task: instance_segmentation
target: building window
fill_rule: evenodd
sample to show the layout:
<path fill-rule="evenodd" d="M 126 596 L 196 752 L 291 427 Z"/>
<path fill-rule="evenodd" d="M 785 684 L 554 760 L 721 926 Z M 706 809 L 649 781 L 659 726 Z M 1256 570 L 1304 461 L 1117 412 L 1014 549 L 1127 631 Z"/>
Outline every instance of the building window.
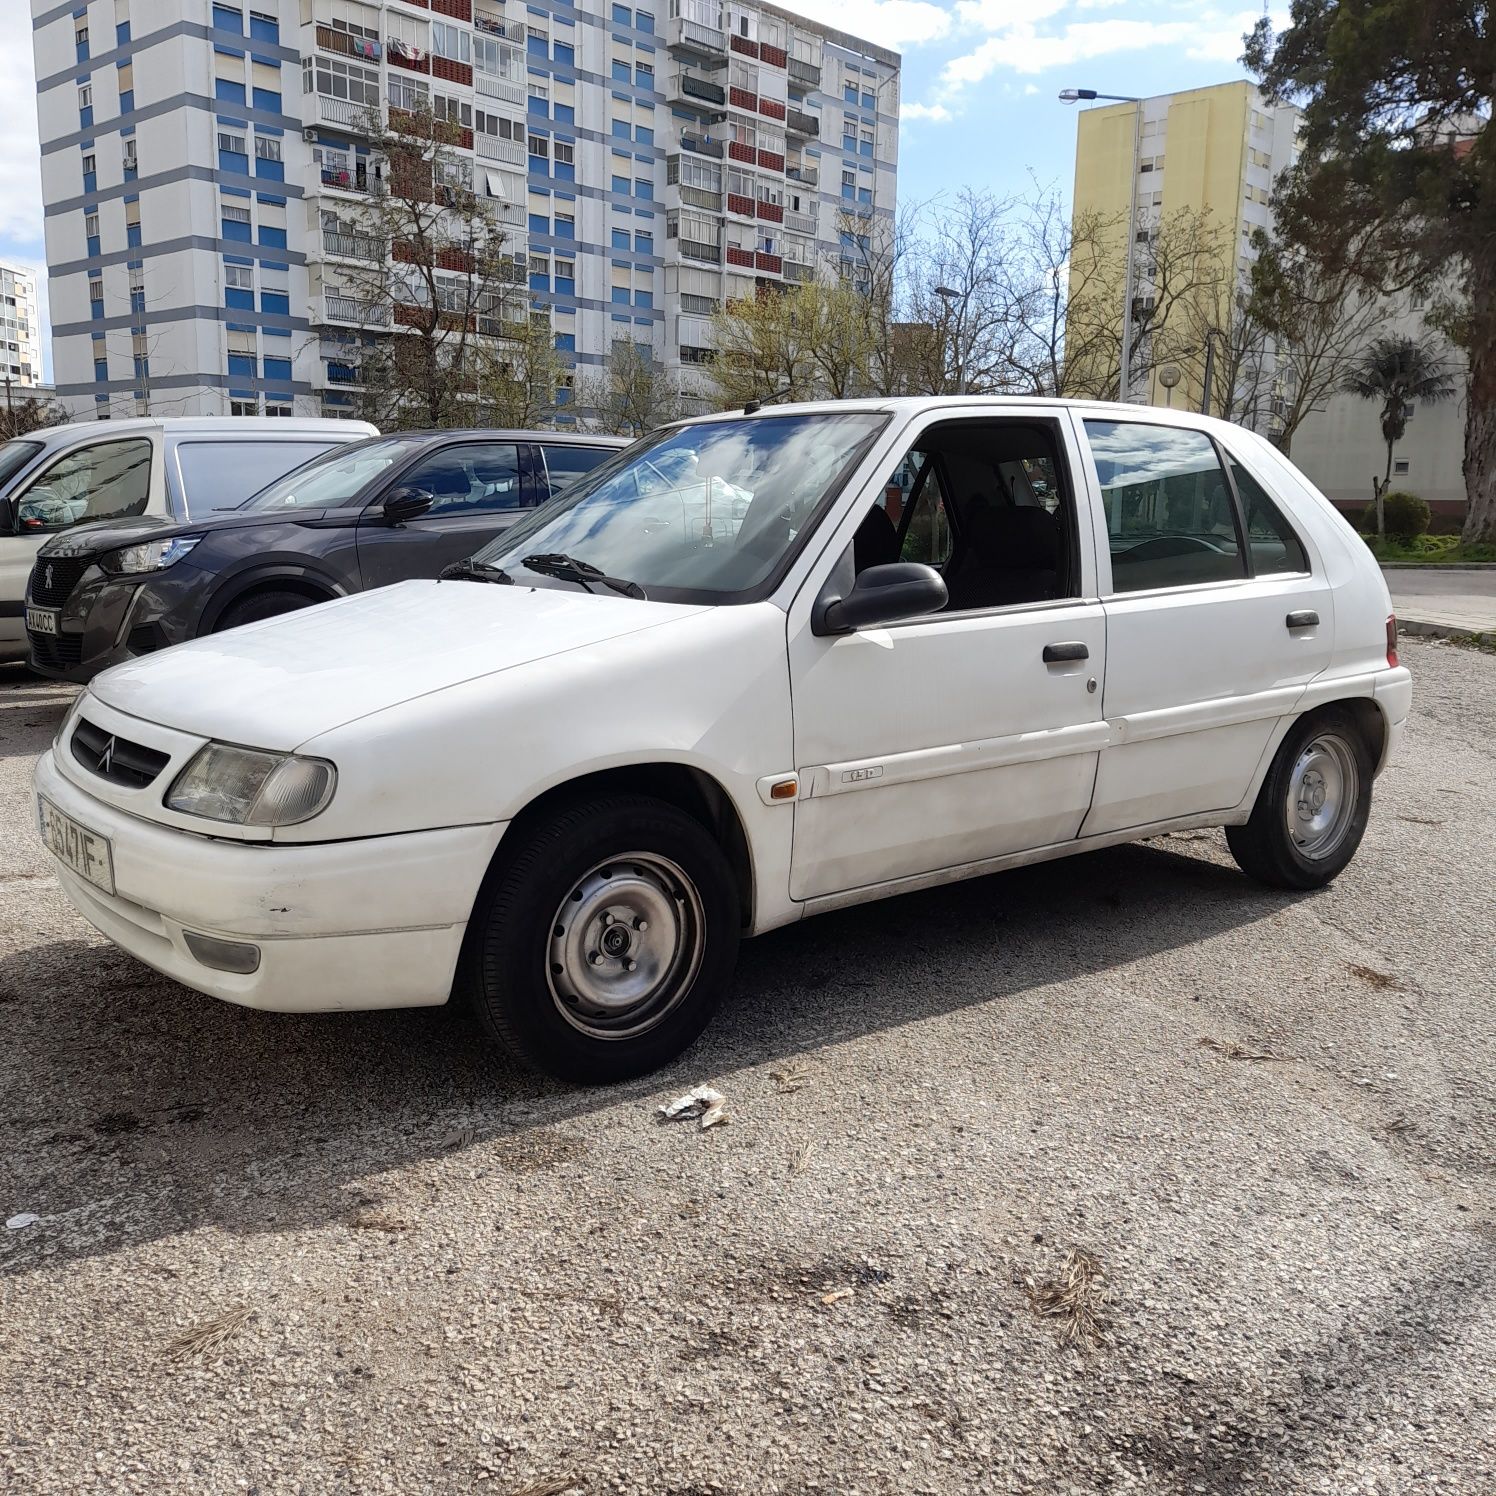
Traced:
<path fill-rule="evenodd" d="M 78 87 L 78 103 L 80 111 L 92 108 L 92 84 L 83 84 Z"/>
<path fill-rule="evenodd" d="M 86 213 L 85 218 L 85 234 L 91 238 L 98 238 L 100 231 L 100 221 L 97 209 Z"/>
<path fill-rule="evenodd" d="M 554 233 L 556 237 L 569 238 L 575 238 L 575 215 L 556 212 L 554 220 Z"/>
<path fill-rule="evenodd" d="M 257 134 L 255 141 L 255 154 L 258 159 L 278 162 L 282 160 L 282 144 L 278 138 Z"/>
<path fill-rule="evenodd" d="M 277 17 L 258 12 L 250 11 L 250 37 L 277 44 L 280 40 L 279 21 Z"/>
<path fill-rule="evenodd" d="M 305 60 L 303 66 L 303 90 L 372 108 L 377 107 L 381 101 L 378 72 L 351 65 L 343 61 L 319 55 Z"/>
<path fill-rule="evenodd" d="M 433 55 L 464 64 L 471 64 L 471 33 L 461 27 L 433 21 L 431 29 Z"/>
<path fill-rule="evenodd" d="M 557 140 L 554 144 L 553 160 L 558 164 L 573 164 L 575 158 L 574 143 Z"/>
<path fill-rule="evenodd" d="M 240 9 L 215 3 L 212 7 L 212 22 L 214 29 L 224 30 L 242 36 L 244 31 L 243 13 Z"/>
<path fill-rule="evenodd" d="M 229 403 L 229 414 L 233 417 L 245 416 L 254 417 L 258 415 L 258 401 L 247 399 L 231 399 Z"/>
<path fill-rule="evenodd" d="M 1395 475 L 1407 475 L 1410 470 L 1410 465 L 1408 460 L 1405 459 L 1395 460 L 1393 470 Z"/>

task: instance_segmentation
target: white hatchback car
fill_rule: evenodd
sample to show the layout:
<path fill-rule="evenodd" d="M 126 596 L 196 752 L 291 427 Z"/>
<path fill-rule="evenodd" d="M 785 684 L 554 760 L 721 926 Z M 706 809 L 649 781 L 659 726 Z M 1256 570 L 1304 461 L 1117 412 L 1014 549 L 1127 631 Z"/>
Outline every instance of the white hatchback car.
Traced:
<path fill-rule="evenodd" d="M 1258 879 L 1294 889 L 1324 885 L 1351 860 L 1367 823 L 1372 782 L 1402 731 L 1412 695 L 1382 577 L 1366 546 L 1270 444 L 1231 425 L 1170 411 L 1056 401 L 961 399 L 850 402 L 759 409 L 672 426 L 618 455 L 439 582 L 413 581 L 189 643 L 105 672 L 80 697 L 36 772 L 39 824 L 66 893 L 95 926 L 150 965 L 200 991 L 254 1007 L 301 1011 L 437 1004 L 460 992 L 520 1058 L 566 1078 L 612 1080 L 660 1065 L 699 1035 L 728 984 L 740 939 L 821 911 L 1179 828 L 1222 825 L 1239 864 Z"/>

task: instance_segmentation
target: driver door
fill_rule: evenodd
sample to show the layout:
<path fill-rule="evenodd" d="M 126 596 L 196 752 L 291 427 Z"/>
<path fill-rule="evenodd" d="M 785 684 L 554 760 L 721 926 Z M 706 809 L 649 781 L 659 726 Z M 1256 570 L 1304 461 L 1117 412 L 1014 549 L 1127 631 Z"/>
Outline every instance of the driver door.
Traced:
<path fill-rule="evenodd" d="M 1090 513 L 1069 476 L 1077 467 L 1069 427 L 1040 408 L 1011 421 L 988 416 L 935 420 L 915 434 L 907 452 L 844 512 L 832 545 L 791 609 L 789 631 L 796 760 L 801 787 L 796 807 L 790 890 L 796 900 L 811 900 L 928 875 L 1075 838 L 1089 807 L 1099 751 L 1107 736 L 1098 686 L 1105 665 L 1106 627 L 1096 593 Z M 999 455 L 1031 448 L 1060 474 L 1056 530 L 1069 554 L 1039 601 L 1005 603 L 1020 591 L 1010 574 L 985 597 L 977 580 L 963 588 L 958 609 L 838 636 L 817 636 L 811 623 L 815 600 L 848 550 L 867 549 L 858 566 L 894 560 L 866 538 L 896 530 L 900 558 L 933 564 L 950 576 L 981 574 L 963 550 L 962 512 L 992 500 L 1001 478 Z M 873 507 L 898 523 L 864 525 Z M 962 462 L 946 462 L 945 447 L 961 448 Z"/>
<path fill-rule="evenodd" d="M 512 441 L 462 442 L 444 446 L 421 458 L 375 495 L 362 514 L 357 535 L 362 586 L 367 589 L 413 578 L 435 578 L 446 565 L 467 558 L 516 521 L 529 506 L 519 447 Z M 427 512 L 396 527 L 383 519 L 382 504 L 393 491 L 411 488 L 428 492 L 434 501 Z"/>

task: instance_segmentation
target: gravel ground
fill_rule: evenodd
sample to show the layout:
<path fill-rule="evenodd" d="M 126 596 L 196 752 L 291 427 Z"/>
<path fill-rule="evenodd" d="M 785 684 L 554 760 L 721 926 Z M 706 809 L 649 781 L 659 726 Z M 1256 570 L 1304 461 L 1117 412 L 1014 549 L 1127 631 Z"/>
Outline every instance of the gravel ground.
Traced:
<path fill-rule="evenodd" d="M 300 1018 L 242 1012 L 178 988 L 105 945 L 63 904 L 30 831 L 29 764 L 61 718 L 64 691 L 0 676 L 0 1213 L 41 1218 L 0 1238 L 0 1484 L 13 1491 L 724 1493 L 1490 1492 L 1496 1489 L 1496 993 L 1496 658 L 1442 644 L 1408 642 L 1417 716 L 1385 779 L 1360 857 L 1329 891 L 1284 897 L 1243 881 L 1214 833 L 1173 837 L 826 917 L 746 946 L 738 993 L 704 1041 L 670 1072 L 611 1091 L 573 1090 L 519 1075 L 446 1011 Z M 704 1080 L 727 1094 L 729 1125 L 656 1124 L 654 1106 Z M 1078 1305 L 1098 1314 L 1100 1343 L 1064 1344 L 1085 1317 L 1041 1314 L 1072 1250 Z"/>

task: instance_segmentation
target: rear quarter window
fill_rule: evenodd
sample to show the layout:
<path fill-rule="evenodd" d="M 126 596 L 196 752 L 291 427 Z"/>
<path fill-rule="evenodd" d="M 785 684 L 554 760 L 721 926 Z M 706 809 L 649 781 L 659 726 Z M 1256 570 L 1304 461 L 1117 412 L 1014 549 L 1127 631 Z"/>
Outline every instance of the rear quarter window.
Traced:
<path fill-rule="evenodd" d="M 583 475 L 614 455 L 614 449 L 602 447 L 543 444 L 541 448 L 548 480 L 548 494 L 553 495 L 561 492 Z"/>
<path fill-rule="evenodd" d="M 1304 546 L 1284 512 L 1252 474 L 1235 459 L 1230 458 L 1230 470 L 1241 504 L 1246 526 L 1247 542 L 1255 575 L 1308 572 L 1310 568 Z"/>
<path fill-rule="evenodd" d="M 188 518 L 198 518 L 213 512 L 236 508 L 253 494 L 336 444 L 327 440 L 269 438 L 263 441 L 205 440 L 180 441 L 176 449 L 177 468 Z"/>

